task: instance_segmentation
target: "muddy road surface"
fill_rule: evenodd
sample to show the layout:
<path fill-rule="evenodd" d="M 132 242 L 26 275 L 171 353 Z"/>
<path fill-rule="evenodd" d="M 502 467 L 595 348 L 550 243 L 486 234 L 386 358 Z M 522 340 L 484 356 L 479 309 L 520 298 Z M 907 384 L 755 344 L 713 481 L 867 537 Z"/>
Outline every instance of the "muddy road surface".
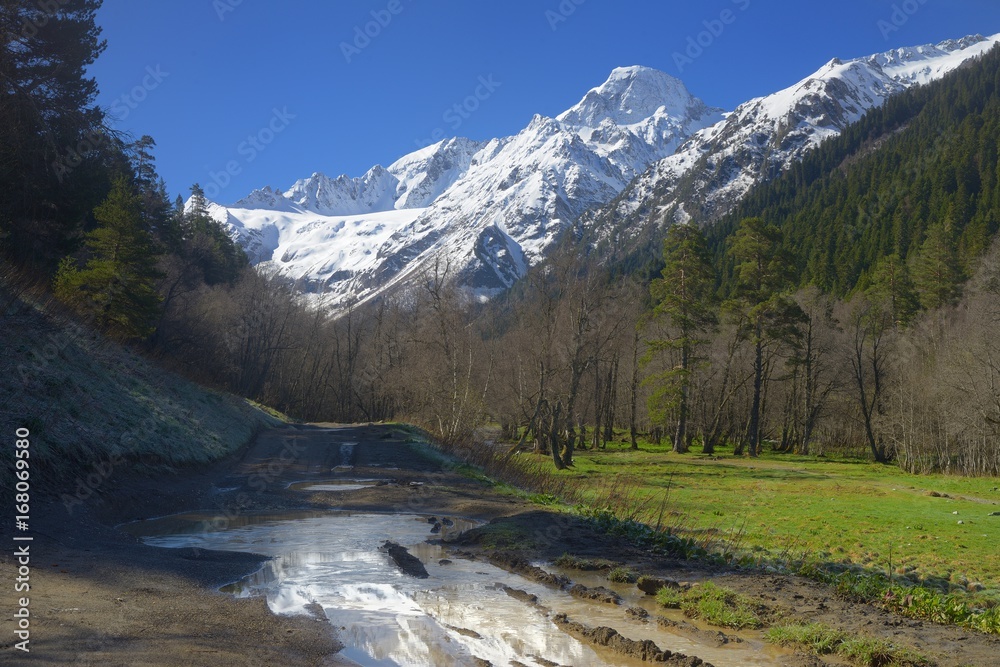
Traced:
<path fill-rule="evenodd" d="M 842 602 L 827 588 L 797 577 L 732 571 L 665 559 L 594 530 L 586 521 L 531 504 L 457 472 L 453 463 L 399 427 L 311 425 L 265 431 L 239 456 L 199 469 L 143 476 L 116 469 L 85 502 L 69 503 L 59 491 L 35 500 L 30 534 L 30 654 L 20 650 L 13 586 L 19 566 L 10 547 L 0 554 L 0 580 L 5 581 L 0 626 L 0 663 L 7 665 L 461 665 L 758 665 L 812 666 L 843 663 L 771 647 L 759 631 L 737 632 L 713 628 L 660 608 L 634 585 L 609 583 L 605 573 L 563 570 L 552 563 L 563 554 L 614 561 L 635 572 L 682 583 L 710 580 L 758 599 L 786 621 L 819 621 L 850 632 L 881 636 L 923 652 L 941 667 L 1000 665 L 1000 640 L 958 629 L 895 617 L 868 606 Z M 0 542 L 15 544 L 6 522 Z"/>

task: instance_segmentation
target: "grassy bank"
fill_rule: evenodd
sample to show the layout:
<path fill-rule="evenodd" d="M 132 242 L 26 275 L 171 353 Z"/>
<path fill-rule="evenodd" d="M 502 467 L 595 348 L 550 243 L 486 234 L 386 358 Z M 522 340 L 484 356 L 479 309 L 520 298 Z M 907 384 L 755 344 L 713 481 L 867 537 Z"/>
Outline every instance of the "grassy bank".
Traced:
<path fill-rule="evenodd" d="M 0 288 L 0 430 L 5 445 L 0 448 L 0 468 L 10 470 L 16 429 L 30 430 L 32 488 L 61 494 L 93 492 L 117 470 L 164 470 L 217 460 L 241 448 L 265 425 L 278 423 L 277 417 L 241 399 L 204 388 L 164 370 L 135 353 L 62 316 L 57 306 L 22 296 L 15 298 Z M 0 489 L 9 488 L 14 478 L 9 475 L 0 477 Z"/>
<path fill-rule="evenodd" d="M 777 558 L 862 566 L 870 570 L 954 590 L 1000 590 L 1000 567 L 995 558 L 1000 531 L 1000 508 L 1000 480 L 909 475 L 892 466 L 873 465 L 866 462 L 772 454 L 756 459 L 734 458 L 731 451 L 721 450 L 715 458 L 673 454 L 668 447 L 643 444 L 638 452 L 625 448 L 578 452 L 573 470 L 556 473 L 556 479 L 573 481 L 583 501 L 654 525 L 658 523 L 708 546 L 725 541 L 761 561 Z"/>

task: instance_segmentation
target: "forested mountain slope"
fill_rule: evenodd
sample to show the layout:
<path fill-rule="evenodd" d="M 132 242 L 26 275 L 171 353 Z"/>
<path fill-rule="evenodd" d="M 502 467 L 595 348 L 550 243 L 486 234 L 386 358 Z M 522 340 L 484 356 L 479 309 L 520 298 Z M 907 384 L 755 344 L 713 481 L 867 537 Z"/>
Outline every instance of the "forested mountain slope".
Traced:
<path fill-rule="evenodd" d="M 753 191 L 734 211 L 709 230 L 710 244 L 722 259 L 728 238 L 743 217 L 761 217 L 783 229 L 786 249 L 792 254 L 799 280 L 840 295 L 852 291 L 881 258 L 893 255 L 913 263 L 928 240 L 953 257 L 955 270 L 968 271 L 988 246 L 1000 223 L 1000 173 L 997 168 L 1000 145 L 1000 50 L 996 49 L 942 80 L 898 95 L 788 169 L 782 177 Z M 723 266 L 724 284 L 730 281 L 731 268 Z"/>

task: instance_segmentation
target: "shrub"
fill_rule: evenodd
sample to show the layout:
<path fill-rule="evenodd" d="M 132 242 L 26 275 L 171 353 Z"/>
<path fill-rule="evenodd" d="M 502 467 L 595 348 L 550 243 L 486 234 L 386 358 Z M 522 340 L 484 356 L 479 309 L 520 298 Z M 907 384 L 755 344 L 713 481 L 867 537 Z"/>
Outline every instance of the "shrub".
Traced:
<path fill-rule="evenodd" d="M 687 616 L 700 619 L 713 625 L 737 629 L 750 628 L 754 629 L 763 627 L 767 609 L 747 597 L 725 588 L 707 582 L 695 586 L 683 593 L 669 588 L 662 588 L 657 594 L 657 600 L 660 605 L 669 608 L 681 608 Z"/>
<path fill-rule="evenodd" d="M 631 584 L 636 582 L 638 577 L 635 573 L 628 569 L 623 567 L 616 567 L 610 571 L 607 578 L 610 582 Z"/>
<path fill-rule="evenodd" d="M 927 658 L 914 650 L 898 646 L 887 640 L 869 636 L 853 636 L 819 623 L 805 625 L 791 625 L 771 628 L 765 636 L 769 642 L 783 646 L 797 646 L 806 648 L 817 655 L 837 654 L 862 667 L 917 667 L 928 664 Z"/>
<path fill-rule="evenodd" d="M 681 592 L 677 589 L 667 587 L 663 587 L 657 592 L 656 597 L 657 603 L 665 608 L 676 609 L 681 609 L 682 597 Z"/>

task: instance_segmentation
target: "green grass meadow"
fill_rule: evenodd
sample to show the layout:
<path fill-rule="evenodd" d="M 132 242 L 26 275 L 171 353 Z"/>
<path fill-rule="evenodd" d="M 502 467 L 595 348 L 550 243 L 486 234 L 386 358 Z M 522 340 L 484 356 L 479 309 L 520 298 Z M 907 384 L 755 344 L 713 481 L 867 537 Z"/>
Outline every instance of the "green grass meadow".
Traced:
<path fill-rule="evenodd" d="M 733 458 L 731 450 L 720 450 L 713 459 L 694 453 L 677 455 L 664 446 L 642 443 L 638 452 L 613 443 L 602 451 L 577 451 L 574 468 L 556 475 L 579 481 L 583 499 L 596 506 L 608 505 L 615 496 L 640 510 L 636 518 L 652 525 L 659 524 L 711 547 L 725 542 L 761 559 L 795 559 L 829 564 L 856 565 L 877 572 L 892 571 L 895 578 L 956 591 L 1000 591 L 1000 516 L 989 515 L 1000 510 L 1000 480 L 908 475 L 895 467 L 864 462 L 768 453 L 758 459 Z"/>

